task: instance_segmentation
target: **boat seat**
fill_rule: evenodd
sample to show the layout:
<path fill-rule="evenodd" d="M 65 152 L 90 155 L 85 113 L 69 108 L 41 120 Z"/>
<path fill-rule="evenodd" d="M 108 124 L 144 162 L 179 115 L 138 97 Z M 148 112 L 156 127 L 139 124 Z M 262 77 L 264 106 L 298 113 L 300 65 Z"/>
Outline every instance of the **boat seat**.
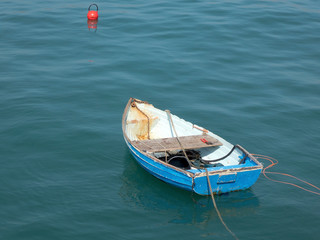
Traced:
<path fill-rule="evenodd" d="M 161 152 L 166 151 L 181 150 L 181 147 L 177 139 L 178 138 L 172 137 L 174 138 L 165 138 L 145 140 L 138 140 L 132 141 L 132 144 L 137 148 L 143 151 L 148 152 Z M 222 143 L 213 137 L 208 135 L 194 135 L 190 136 L 183 136 L 179 137 L 179 139 L 184 149 L 188 150 L 189 149 L 197 149 L 201 148 L 221 146 L 223 144 Z"/>

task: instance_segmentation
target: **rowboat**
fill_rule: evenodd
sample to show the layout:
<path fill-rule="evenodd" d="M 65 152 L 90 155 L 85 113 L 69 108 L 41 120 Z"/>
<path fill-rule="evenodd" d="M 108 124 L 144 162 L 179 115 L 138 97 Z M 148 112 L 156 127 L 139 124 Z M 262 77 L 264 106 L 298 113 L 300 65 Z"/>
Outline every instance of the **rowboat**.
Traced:
<path fill-rule="evenodd" d="M 186 121 L 174 115 L 168 110 L 164 111 L 156 108 L 150 103 L 133 98 L 130 98 L 125 108 L 122 119 L 122 127 L 124 139 L 131 153 L 138 163 L 147 171 L 159 179 L 174 186 L 203 195 L 210 195 L 211 191 L 216 194 L 248 189 L 256 182 L 263 168 L 262 164 L 252 155 L 240 145 L 233 145 L 225 140 L 221 137 L 199 126 Z"/>

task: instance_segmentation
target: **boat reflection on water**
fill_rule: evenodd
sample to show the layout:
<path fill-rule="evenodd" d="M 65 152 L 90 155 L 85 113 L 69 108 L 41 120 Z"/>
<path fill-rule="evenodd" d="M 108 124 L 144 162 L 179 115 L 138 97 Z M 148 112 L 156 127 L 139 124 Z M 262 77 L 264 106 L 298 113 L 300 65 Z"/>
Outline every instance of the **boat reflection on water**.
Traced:
<path fill-rule="evenodd" d="M 92 20 L 88 19 L 87 22 L 88 27 L 89 31 L 93 30 L 95 33 L 97 30 L 98 19 L 94 20 Z"/>
<path fill-rule="evenodd" d="M 128 205 L 134 208 L 142 208 L 159 213 L 166 213 L 171 218 L 168 222 L 187 224 L 198 224 L 200 225 L 208 223 L 211 219 L 215 221 L 219 221 L 210 196 L 201 196 L 194 193 L 177 188 L 160 181 L 141 168 L 128 151 L 125 154 L 125 168 L 122 177 L 122 186 L 119 194 Z M 259 205 L 259 200 L 250 189 L 242 191 L 229 193 L 215 196 L 217 205 L 223 217 L 224 218 L 249 216 L 255 213 Z"/>

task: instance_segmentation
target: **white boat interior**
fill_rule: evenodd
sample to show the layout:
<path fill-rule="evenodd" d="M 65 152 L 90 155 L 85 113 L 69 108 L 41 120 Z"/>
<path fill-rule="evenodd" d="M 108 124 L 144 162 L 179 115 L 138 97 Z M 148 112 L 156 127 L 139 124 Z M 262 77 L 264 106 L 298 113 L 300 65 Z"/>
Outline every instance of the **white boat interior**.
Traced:
<path fill-rule="evenodd" d="M 239 165 L 244 155 L 242 151 L 219 136 L 203 128 L 186 121 L 172 114 L 168 111 L 159 110 L 152 105 L 148 103 L 133 99 L 125 117 L 124 128 L 125 133 L 130 142 L 142 151 L 146 152 L 155 157 L 164 161 L 168 161 L 169 156 L 173 156 L 181 151 L 181 144 L 185 150 L 189 150 L 198 153 L 197 157 L 203 162 L 213 160 L 208 164 L 210 167 L 221 166 L 228 166 Z"/>

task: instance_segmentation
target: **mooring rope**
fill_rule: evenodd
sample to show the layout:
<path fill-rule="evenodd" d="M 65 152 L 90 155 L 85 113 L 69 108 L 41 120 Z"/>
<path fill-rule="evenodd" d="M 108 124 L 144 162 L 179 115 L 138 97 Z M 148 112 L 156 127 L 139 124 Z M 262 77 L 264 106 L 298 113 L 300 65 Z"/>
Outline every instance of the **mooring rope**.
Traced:
<path fill-rule="evenodd" d="M 277 159 L 267 156 L 259 154 L 251 154 L 254 156 L 258 159 L 262 159 L 267 160 L 272 163 L 263 169 L 262 172 L 265 177 L 269 180 L 276 182 L 285 184 L 293 186 L 301 189 L 308 192 L 318 195 L 320 195 L 320 193 L 318 192 L 313 191 L 292 183 L 278 180 L 273 179 L 267 176 L 267 174 L 274 174 L 278 175 L 287 176 L 293 178 L 306 184 L 318 190 L 320 190 L 320 188 L 308 182 L 298 178 L 292 175 L 284 173 L 278 172 L 273 172 L 267 171 L 265 170 L 269 169 L 279 163 L 279 162 Z"/>
<path fill-rule="evenodd" d="M 230 230 L 224 221 L 220 213 L 220 212 L 217 207 L 216 202 L 214 198 L 213 192 L 212 190 L 210 181 L 209 176 L 208 170 L 205 168 L 208 184 L 209 189 L 213 204 L 220 220 L 221 222 L 229 233 L 236 239 L 239 240 L 235 234 Z"/>
<path fill-rule="evenodd" d="M 239 240 L 235 234 L 230 230 L 223 220 L 222 216 L 221 216 L 220 212 L 217 207 L 212 190 L 210 181 L 209 176 L 208 170 L 205 168 L 206 173 L 207 177 L 208 185 L 210 192 L 211 197 L 216 211 L 221 222 L 229 233 L 237 240 Z M 186 153 L 182 144 L 181 143 L 177 133 L 174 126 L 170 111 L 169 110 L 165 110 L 169 116 L 171 123 L 173 129 L 179 144 L 188 162 L 193 165 L 189 159 Z"/>
<path fill-rule="evenodd" d="M 171 114 L 169 110 L 165 110 L 166 113 L 167 111 L 168 116 L 169 116 L 172 127 L 176 136 L 176 138 L 186 158 L 191 168 L 191 166 L 197 167 L 190 161 L 190 160 L 187 155 L 183 146 L 175 129 L 175 127 L 172 119 Z"/>

